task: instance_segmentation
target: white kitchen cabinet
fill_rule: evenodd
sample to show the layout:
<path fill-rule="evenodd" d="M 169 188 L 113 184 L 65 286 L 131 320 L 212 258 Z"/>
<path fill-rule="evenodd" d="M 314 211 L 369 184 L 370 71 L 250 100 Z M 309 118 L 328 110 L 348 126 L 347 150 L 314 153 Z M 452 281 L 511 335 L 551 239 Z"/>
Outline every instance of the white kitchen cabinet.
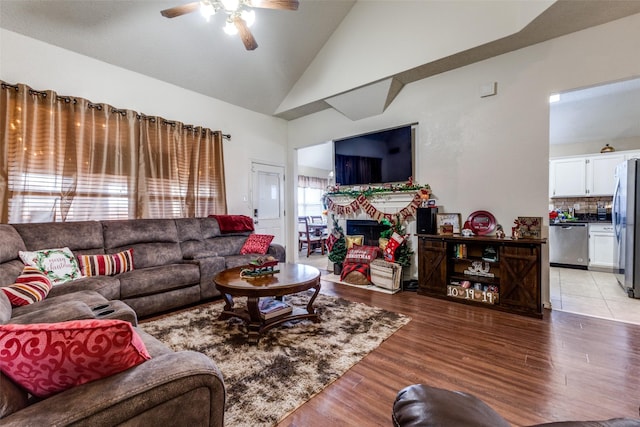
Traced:
<path fill-rule="evenodd" d="M 615 184 L 615 167 L 625 160 L 625 152 L 618 153 L 606 153 L 593 155 L 558 158 L 550 160 L 549 187 L 550 197 L 576 197 L 609 196 L 613 195 Z M 640 151 L 637 152 L 640 158 Z"/>
<path fill-rule="evenodd" d="M 614 268 L 615 260 L 615 251 L 614 232 L 612 224 L 592 224 L 589 224 L 589 267 L 604 268 Z"/>
<path fill-rule="evenodd" d="M 573 157 L 571 158 L 563 158 L 550 160 L 550 179 L 552 179 L 550 187 L 550 197 L 575 197 L 586 196 L 586 161 L 585 157 Z"/>
<path fill-rule="evenodd" d="M 640 150 L 633 150 L 631 151 L 626 151 L 625 154 L 625 160 L 634 159 L 640 158 Z"/>
<path fill-rule="evenodd" d="M 601 155 L 589 156 L 586 159 L 587 186 L 586 188 L 588 196 L 608 196 L 613 195 L 615 184 L 615 169 L 618 164 L 624 162 L 625 158 L 624 154 L 599 154 Z"/>

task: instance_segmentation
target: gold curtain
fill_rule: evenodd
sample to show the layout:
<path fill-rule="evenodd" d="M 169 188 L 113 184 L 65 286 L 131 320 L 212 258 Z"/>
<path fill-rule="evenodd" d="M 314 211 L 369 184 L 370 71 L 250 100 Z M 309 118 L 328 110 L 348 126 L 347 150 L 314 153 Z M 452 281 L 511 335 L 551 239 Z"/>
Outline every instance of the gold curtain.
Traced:
<path fill-rule="evenodd" d="M 105 104 L 94 104 L 84 99 L 58 96 L 54 91 L 37 92 L 22 84 L 11 85 L 1 82 L 0 101 L 0 198 L 0 222 L 70 221 L 100 219 L 153 218 L 196 216 L 226 213 L 226 201 L 221 132 L 189 126 L 157 117 L 148 117 L 129 110 L 120 110 Z"/>

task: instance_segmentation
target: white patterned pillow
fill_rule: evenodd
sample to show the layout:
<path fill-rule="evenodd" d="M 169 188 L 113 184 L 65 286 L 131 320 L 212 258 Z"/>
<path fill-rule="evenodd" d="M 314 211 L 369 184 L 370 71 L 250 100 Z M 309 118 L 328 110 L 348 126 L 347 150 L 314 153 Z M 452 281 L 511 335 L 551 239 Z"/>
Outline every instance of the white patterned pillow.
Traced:
<path fill-rule="evenodd" d="M 53 286 L 57 285 L 82 277 L 76 258 L 68 247 L 62 248 L 48 249 L 36 251 L 19 251 L 19 256 L 24 263 L 37 268 L 44 272 L 51 281 Z"/>

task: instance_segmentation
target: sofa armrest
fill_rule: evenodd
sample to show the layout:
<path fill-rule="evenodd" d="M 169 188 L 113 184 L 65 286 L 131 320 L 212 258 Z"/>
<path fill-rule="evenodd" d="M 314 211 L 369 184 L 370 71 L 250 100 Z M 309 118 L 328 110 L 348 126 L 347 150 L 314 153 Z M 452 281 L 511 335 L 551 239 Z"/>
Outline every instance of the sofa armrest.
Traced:
<path fill-rule="evenodd" d="M 11 318 L 8 323 L 20 324 L 43 323 L 54 323 L 73 320 L 90 319 L 95 318 L 95 314 L 86 303 L 78 301 L 65 301 L 58 304 L 44 307 L 41 309 L 22 313 Z"/>
<path fill-rule="evenodd" d="M 200 296 L 201 300 L 209 299 L 220 295 L 221 294 L 215 286 L 213 279 L 216 274 L 225 269 L 225 261 L 224 257 L 212 256 L 186 261 L 188 262 L 197 264 L 200 271 Z"/>
<path fill-rule="evenodd" d="M 267 254 L 272 256 L 278 260 L 280 262 L 286 262 L 286 252 L 285 247 L 281 245 L 276 243 L 272 243 L 269 247 Z"/>
<path fill-rule="evenodd" d="M 77 425 L 111 426 L 129 422 L 133 425 L 163 425 L 179 419 L 181 425 L 223 427 L 225 388 L 222 375 L 212 360 L 204 354 L 191 351 L 181 351 L 162 354 L 126 371 L 70 389 L 35 403 L 3 419 L 1 425 L 15 427 L 52 425 L 59 426 Z"/>

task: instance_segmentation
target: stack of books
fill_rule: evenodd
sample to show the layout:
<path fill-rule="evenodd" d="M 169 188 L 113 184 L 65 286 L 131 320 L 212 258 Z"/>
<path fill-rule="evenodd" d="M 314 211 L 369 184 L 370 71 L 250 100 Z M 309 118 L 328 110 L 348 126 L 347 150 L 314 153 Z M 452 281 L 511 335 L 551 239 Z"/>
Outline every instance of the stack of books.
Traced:
<path fill-rule="evenodd" d="M 281 300 L 273 298 L 261 298 L 258 305 L 262 319 L 267 320 L 276 317 L 288 314 L 292 312 L 292 306 Z"/>

